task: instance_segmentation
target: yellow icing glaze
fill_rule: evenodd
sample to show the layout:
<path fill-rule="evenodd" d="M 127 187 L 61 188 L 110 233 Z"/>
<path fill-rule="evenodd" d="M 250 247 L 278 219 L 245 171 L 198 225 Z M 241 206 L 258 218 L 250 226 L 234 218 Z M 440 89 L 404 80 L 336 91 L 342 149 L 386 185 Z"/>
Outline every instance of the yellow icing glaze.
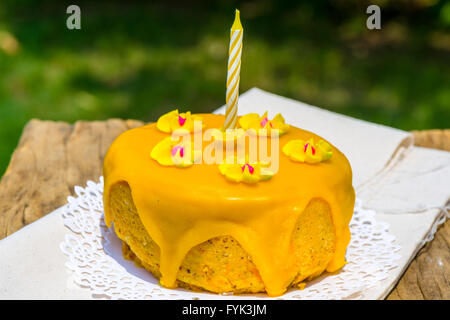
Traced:
<path fill-rule="evenodd" d="M 122 133 L 113 143 L 105 156 L 104 167 L 105 188 L 104 193 L 105 222 L 111 227 L 109 196 L 111 186 L 120 181 L 126 181 L 130 186 L 134 202 L 141 220 L 152 239 L 159 245 L 161 254 L 160 269 L 162 275 L 160 282 L 164 287 L 175 288 L 178 269 L 189 250 L 199 244 L 217 236 L 228 235 L 234 237 L 249 254 L 258 270 L 268 294 L 274 297 L 283 294 L 298 272 L 294 267 L 290 238 L 299 215 L 313 198 L 322 198 L 330 205 L 336 236 L 336 248 L 334 256 L 327 268 L 330 273 L 339 270 L 345 263 L 345 252 L 350 239 L 349 223 L 352 216 L 355 197 L 352 181 L 352 172 L 348 160 L 337 148 L 333 147 L 333 155 L 328 161 L 312 165 L 294 162 L 280 151 L 278 172 L 269 180 L 251 184 L 228 181 L 220 172 L 217 164 L 196 164 L 182 169 L 172 166 L 162 166 L 150 157 L 153 147 L 170 134 L 159 131 L 154 123 Z M 279 138 L 280 150 L 289 140 L 298 139 L 306 141 L 313 137 L 318 142 L 322 137 L 292 126 L 290 131 Z M 223 115 L 202 114 L 204 128 L 220 128 L 225 120 Z M 203 141 L 203 148 L 210 143 Z"/>

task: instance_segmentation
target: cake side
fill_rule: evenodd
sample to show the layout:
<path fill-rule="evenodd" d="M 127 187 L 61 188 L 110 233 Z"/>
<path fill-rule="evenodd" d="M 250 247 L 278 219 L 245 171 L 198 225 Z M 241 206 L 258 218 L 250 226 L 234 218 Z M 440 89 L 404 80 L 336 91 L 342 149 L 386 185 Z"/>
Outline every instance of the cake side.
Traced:
<path fill-rule="evenodd" d="M 236 294 L 265 292 L 265 287 L 257 268 L 252 261 L 251 255 L 231 236 L 221 236 L 210 239 L 196 246 L 190 250 L 182 262 L 177 275 L 177 284 L 181 287 L 193 290 L 205 290 L 217 293 L 232 292 Z M 289 287 L 301 286 L 305 280 L 311 280 L 324 272 L 334 253 L 335 241 L 335 234 L 329 206 L 322 199 L 313 199 L 299 217 L 292 234 L 291 244 L 294 254 L 294 261 L 297 272 L 290 280 Z M 160 265 L 160 250 L 158 246 L 147 233 L 140 219 L 133 201 L 131 191 L 126 182 L 119 182 L 112 186 L 110 196 L 110 206 L 115 232 L 124 243 L 124 255 L 149 271 L 157 278 L 161 278 Z"/>

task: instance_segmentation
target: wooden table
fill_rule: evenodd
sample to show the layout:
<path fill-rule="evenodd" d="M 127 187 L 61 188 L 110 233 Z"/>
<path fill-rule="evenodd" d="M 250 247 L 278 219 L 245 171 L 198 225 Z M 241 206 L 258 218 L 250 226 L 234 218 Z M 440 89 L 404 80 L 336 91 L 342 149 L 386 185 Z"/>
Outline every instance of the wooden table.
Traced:
<path fill-rule="evenodd" d="M 0 240 L 66 203 L 66 198 L 73 193 L 73 187 L 77 185 L 84 186 L 87 180 L 97 180 L 102 173 L 103 158 L 110 144 L 120 133 L 128 129 L 143 125 L 141 121 L 112 119 L 105 121 L 96 121 L 92 122 L 80 121 L 73 125 L 62 122 L 31 120 L 25 127 L 17 149 L 13 153 L 9 167 L 0 182 Z M 450 299 L 450 224 L 448 220 L 437 232 L 433 241 L 422 248 L 387 299 Z M 429 131 L 415 132 L 416 145 L 436 148 L 450 151 L 450 130 L 433 130 Z"/>

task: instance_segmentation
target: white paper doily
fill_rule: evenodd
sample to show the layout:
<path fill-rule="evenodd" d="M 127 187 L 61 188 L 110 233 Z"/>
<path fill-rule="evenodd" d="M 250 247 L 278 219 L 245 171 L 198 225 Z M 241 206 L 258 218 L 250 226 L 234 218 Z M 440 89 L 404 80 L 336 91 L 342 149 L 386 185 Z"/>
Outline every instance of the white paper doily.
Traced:
<path fill-rule="evenodd" d="M 157 280 L 146 270 L 136 267 L 134 263 L 123 258 L 121 248 L 121 241 L 111 229 L 107 228 L 104 222 L 102 194 L 103 190 L 103 177 L 98 184 L 88 180 L 86 188 L 75 187 L 76 197 L 68 197 L 68 203 L 62 210 L 64 223 L 71 231 L 60 245 L 61 250 L 68 256 L 69 260 L 66 265 L 73 273 L 75 283 L 83 287 L 90 288 L 94 297 L 105 297 L 113 299 L 357 299 L 366 290 L 387 277 L 390 271 L 398 267 L 396 262 L 400 256 L 396 252 L 401 248 L 395 243 L 395 236 L 388 233 L 389 224 L 374 220 L 375 211 L 361 209 L 361 201 L 357 199 L 350 227 L 352 238 L 346 254 L 347 263 L 339 273 L 325 275 L 307 284 L 304 290 L 292 289 L 281 297 L 271 298 L 266 295 L 224 295 L 193 292 L 182 289 L 167 289 L 160 286 Z"/>

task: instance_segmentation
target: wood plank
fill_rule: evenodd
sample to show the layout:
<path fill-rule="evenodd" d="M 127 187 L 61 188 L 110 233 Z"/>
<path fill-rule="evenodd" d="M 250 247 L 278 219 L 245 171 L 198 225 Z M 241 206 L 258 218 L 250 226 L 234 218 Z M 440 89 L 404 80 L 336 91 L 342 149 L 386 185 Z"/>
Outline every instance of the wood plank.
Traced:
<path fill-rule="evenodd" d="M 123 131 L 143 124 L 143 121 L 111 119 L 106 121 L 96 121 L 92 122 L 80 121 L 72 125 L 62 122 L 31 120 L 25 127 L 17 149 L 13 153 L 9 166 L 0 182 L 0 240 L 66 203 L 66 198 L 73 193 L 73 186 L 78 185 L 85 185 L 87 180 L 97 180 L 102 173 L 102 166 L 103 158 L 110 144 Z"/>
<path fill-rule="evenodd" d="M 415 144 L 417 146 L 438 149 L 443 150 L 450 151 L 450 129 L 438 130 L 440 129 L 433 129 L 435 130 L 413 131 L 412 132 L 414 136 Z"/>
<path fill-rule="evenodd" d="M 428 243 L 425 247 L 421 249 L 404 274 L 396 286 L 386 299 L 393 300 L 410 299 L 450 299 L 450 220 L 439 227 L 432 242 Z M 450 151 L 450 130 L 437 130 L 413 131 L 415 143 L 418 146 Z"/>
<path fill-rule="evenodd" d="M 450 221 L 446 221 L 438 230 L 435 235 L 434 239 L 421 249 L 416 257 L 412 262 L 396 286 L 386 299 L 391 300 L 410 300 L 431 299 L 435 300 L 440 299 L 450 300 Z"/>

